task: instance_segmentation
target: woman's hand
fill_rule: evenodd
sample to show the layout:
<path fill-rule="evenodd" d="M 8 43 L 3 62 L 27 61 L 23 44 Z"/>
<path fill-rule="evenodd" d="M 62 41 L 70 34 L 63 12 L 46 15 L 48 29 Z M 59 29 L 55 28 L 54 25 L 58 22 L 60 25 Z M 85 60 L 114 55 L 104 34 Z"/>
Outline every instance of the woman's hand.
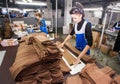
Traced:
<path fill-rule="evenodd" d="M 80 59 L 79 56 L 74 64 L 74 66 L 77 66 L 78 63 L 79 65 L 80 61 Z"/>

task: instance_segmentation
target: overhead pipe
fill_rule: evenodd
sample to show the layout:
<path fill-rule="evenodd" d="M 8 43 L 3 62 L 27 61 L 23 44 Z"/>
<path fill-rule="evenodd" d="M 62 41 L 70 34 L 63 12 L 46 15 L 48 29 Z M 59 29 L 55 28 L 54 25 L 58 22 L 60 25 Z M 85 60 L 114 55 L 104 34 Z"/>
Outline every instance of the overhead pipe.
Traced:
<path fill-rule="evenodd" d="M 8 1 L 6 0 L 6 4 L 7 12 L 10 23 L 11 23 L 11 20 L 8 7 Z"/>
<path fill-rule="evenodd" d="M 57 4 L 58 0 L 56 0 L 56 18 L 55 22 L 56 20 L 55 24 L 56 22 L 55 27 L 55 33 L 57 37 L 57 20 L 58 8 L 58 2 Z"/>

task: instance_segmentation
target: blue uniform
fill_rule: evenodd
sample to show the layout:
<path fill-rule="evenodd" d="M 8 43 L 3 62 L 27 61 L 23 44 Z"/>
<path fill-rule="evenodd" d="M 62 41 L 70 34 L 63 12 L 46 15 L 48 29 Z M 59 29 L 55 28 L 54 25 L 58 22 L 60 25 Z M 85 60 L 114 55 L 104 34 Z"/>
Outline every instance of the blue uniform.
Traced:
<path fill-rule="evenodd" d="M 86 38 L 85 37 L 85 30 L 87 22 L 88 21 L 84 21 L 84 22 L 80 30 L 77 30 L 77 24 L 75 24 L 75 28 L 74 29 L 76 36 L 76 48 L 81 51 L 83 50 L 88 43 Z M 90 50 L 88 50 L 86 54 L 90 55 L 88 54 L 90 54 Z"/>
<path fill-rule="evenodd" d="M 42 33 L 43 32 L 47 34 L 48 34 L 48 32 L 46 24 L 44 19 L 40 20 L 40 27 L 39 27 Z"/>
<path fill-rule="evenodd" d="M 115 28 L 116 30 L 120 30 L 120 22 L 117 22 Z"/>

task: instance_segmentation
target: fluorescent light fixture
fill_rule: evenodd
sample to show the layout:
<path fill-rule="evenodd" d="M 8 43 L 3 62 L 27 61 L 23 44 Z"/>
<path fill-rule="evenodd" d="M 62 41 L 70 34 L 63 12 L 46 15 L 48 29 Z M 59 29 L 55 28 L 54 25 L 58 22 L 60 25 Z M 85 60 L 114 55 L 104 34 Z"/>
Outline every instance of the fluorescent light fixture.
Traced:
<path fill-rule="evenodd" d="M 103 11 L 103 8 L 101 7 L 97 8 L 84 8 L 84 11 Z"/>
<path fill-rule="evenodd" d="M 28 2 L 25 0 L 23 0 L 23 2 Z"/>
<path fill-rule="evenodd" d="M 112 10 L 120 11 L 120 8 L 116 7 L 112 8 Z"/>
<path fill-rule="evenodd" d="M 7 8 L 10 10 L 19 11 L 19 9 L 17 8 Z"/>
<path fill-rule="evenodd" d="M 26 5 L 30 5 L 41 6 L 47 6 L 47 3 L 43 2 L 39 2 L 41 1 L 37 2 L 33 1 L 35 2 L 31 2 L 27 3 L 29 2 L 24 2 L 16 1 L 16 4 Z"/>
<path fill-rule="evenodd" d="M 112 10 L 110 11 L 113 12 L 119 12 L 120 14 L 120 11 Z"/>
<path fill-rule="evenodd" d="M 23 9 L 23 11 L 33 11 L 35 9 Z"/>
<path fill-rule="evenodd" d="M 32 0 L 23 0 L 23 2 L 30 2 L 31 4 Z"/>
<path fill-rule="evenodd" d="M 102 17 L 102 11 L 94 11 L 94 13 L 93 13 L 95 17 L 100 18 Z"/>
<path fill-rule="evenodd" d="M 117 2 L 116 7 L 119 7 L 120 9 L 120 3 L 118 3 Z"/>
<path fill-rule="evenodd" d="M 110 4 L 110 5 L 106 7 L 112 11 L 113 11 L 117 12 L 115 11 L 120 12 L 120 3 L 118 3 L 115 5 Z"/>

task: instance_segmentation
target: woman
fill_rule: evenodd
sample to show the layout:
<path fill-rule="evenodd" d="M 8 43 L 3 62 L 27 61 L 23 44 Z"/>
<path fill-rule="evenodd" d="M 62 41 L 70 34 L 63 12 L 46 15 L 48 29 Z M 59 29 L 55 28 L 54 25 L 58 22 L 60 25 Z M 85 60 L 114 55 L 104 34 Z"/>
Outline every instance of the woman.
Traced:
<path fill-rule="evenodd" d="M 44 19 L 42 19 L 42 14 L 41 13 L 37 13 L 35 14 L 37 21 L 38 19 L 38 24 L 41 31 L 42 32 L 46 33 L 47 35 L 48 33 L 48 32 L 46 24 Z"/>
<path fill-rule="evenodd" d="M 120 30 L 120 21 L 119 21 L 115 23 L 114 22 L 113 29 Z"/>
<path fill-rule="evenodd" d="M 118 30 L 118 34 L 116 39 L 115 42 L 113 50 L 119 52 L 120 54 L 120 21 L 116 22 L 113 26 L 114 30 L 115 28 L 117 32 Z"/>
<path fill-rule="evenodd" d="M 86 54 L 90 55 L 90 48 L 92 45 L 92 38 L 93 40 L 92 36 L 92 32 L 91 27 L 92 27 L 91 23 L 85 20 L 84 17 L 85 14 L 84 13 L 83 7 L 81 3 L 77 2 L 75 2 L 75 3 L 69 13 L 70 13 L 70 14 L 72 18 L 75 23 L 73 30 L 71 32 L 66 38 L 61 45 L 57 46 L 60 48 L 63 47 L 66 42 L 70 39 L 71 39 L 71 38 L 75 33 L 76 35 L 76 48 L 81 51 L 82 51 L 77 58 L 77 61 L 74 63 L 75 65 L 79 63 L 80 59 Z"/>

